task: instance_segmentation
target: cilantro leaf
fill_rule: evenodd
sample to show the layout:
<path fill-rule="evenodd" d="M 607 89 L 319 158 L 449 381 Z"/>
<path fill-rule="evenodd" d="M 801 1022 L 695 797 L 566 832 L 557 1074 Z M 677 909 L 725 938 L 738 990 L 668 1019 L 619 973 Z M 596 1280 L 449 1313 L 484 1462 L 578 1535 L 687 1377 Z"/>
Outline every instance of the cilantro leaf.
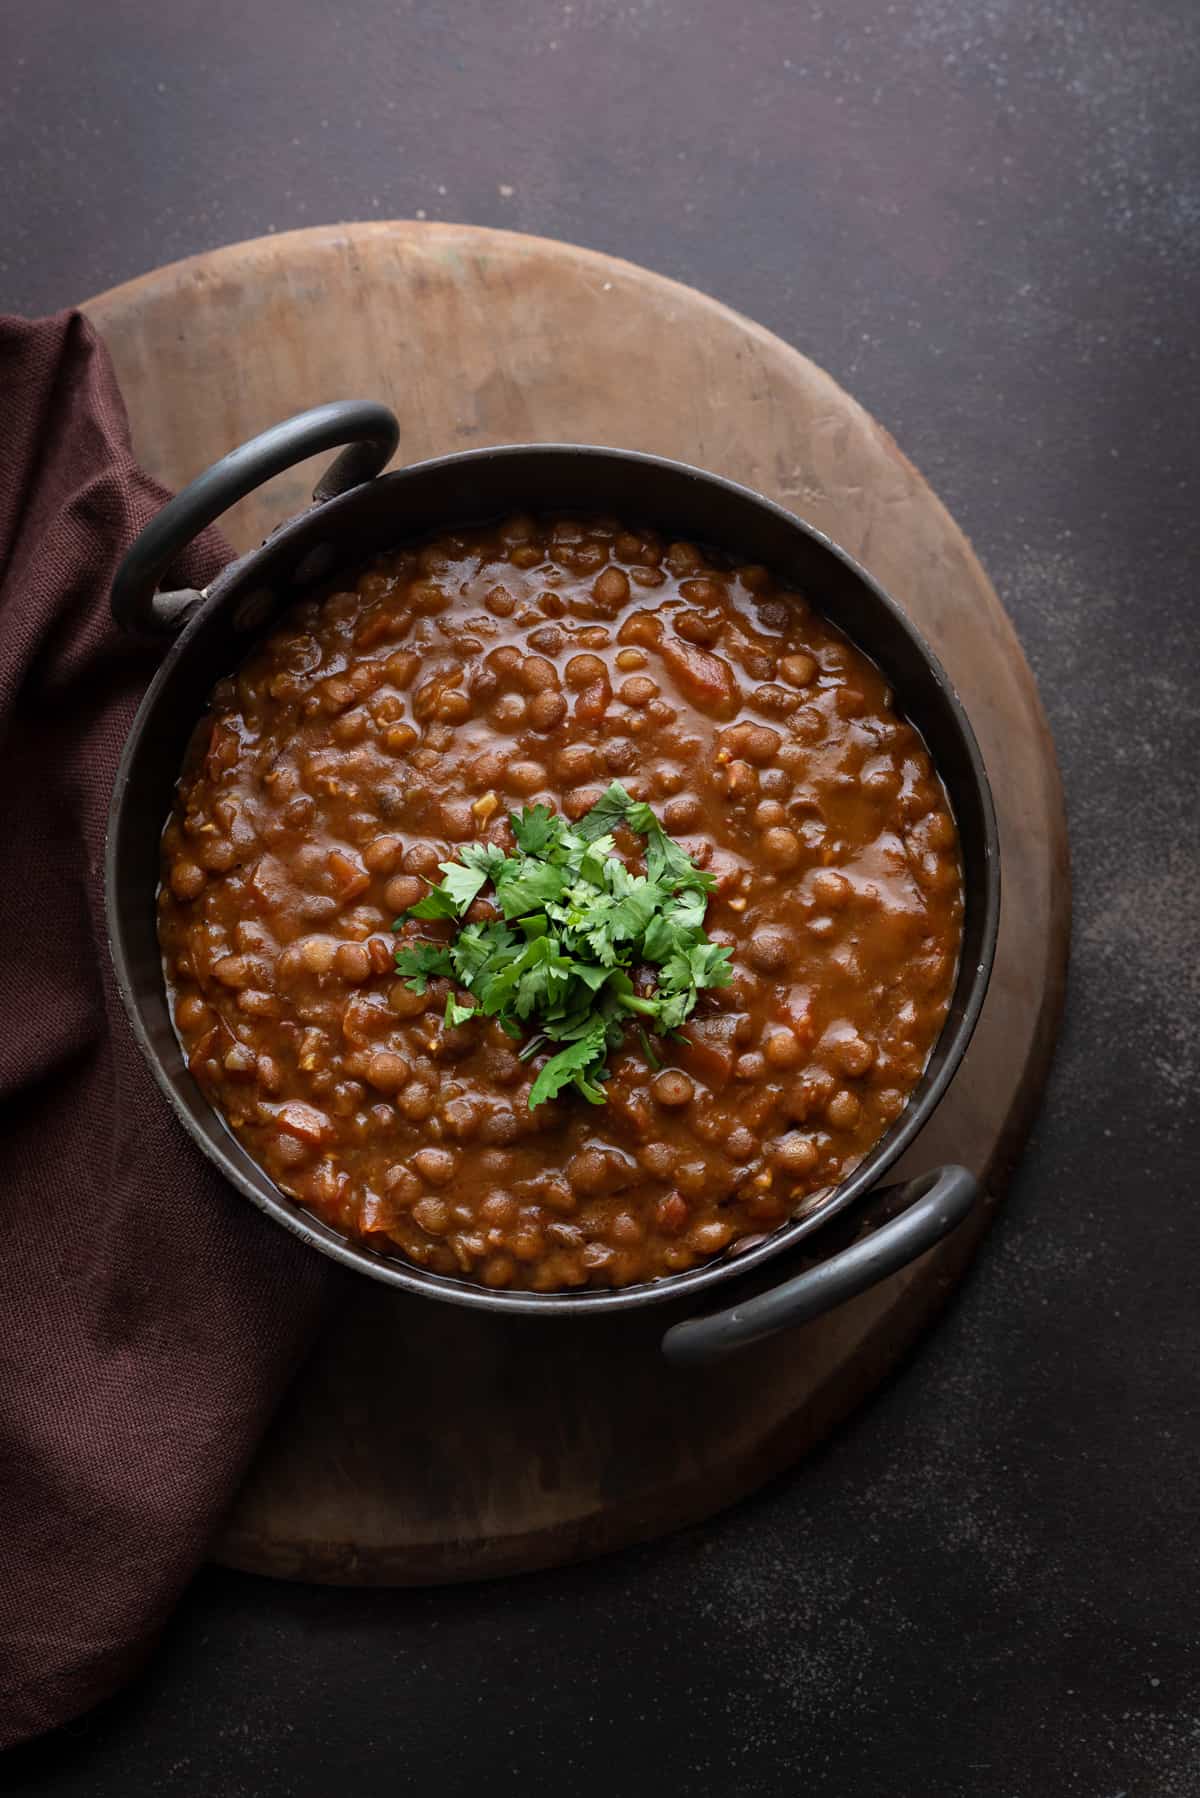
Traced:
<path fill-rule="evenodd" d="M 627 883 L 609 918 L 610 933 L 614 940 L 632 941 L 642 936 L 665 896 L 663 890 L 643 876 L 627 877 Z M 621 868 L 621 863 L 609 863 L 609 867 Z"/>
<path fill-rule="evenodd" d="M 417 904 L 410 908 L 407 915 L 422 920 L 452 919 L 459 915 L 459 907 L 449 892 L 439 885 L 434 885 Z"/>
<path fill-rule="evenodd" d="M 653 880 L 706 893 L 715 886 L 715 876 L 697 867 L 683 849 L 670 838 L 656 822 L 656 827 L 649 837 L 646 856 L 648 876 Z"/>
<path fill-rule="evenodd" d="M 558 841 L 563 829 L 563 821 L 547 807 L 540 803 L 532 808 L 524 808 L 519 816 L 510 813 L 509 821 L 518 847 L 528 856 L 542 855 L 548 846 Z"/>
<path fill-rule="evenodd" d="M 448 950 L 442 945 L 422 941 L 417 943 L 398 945 L 395 954 L 396 970 L 403 977 L 407 977 L 407 984 L 414 993 L 421 995 L 426 992 L 429 978 L 436 975 L 453 977 L 455 970 Z"/>
<path fill-rule="evenodd" d="M 519 863 L 507 863 L 496 884 L 496 900 L 505 918 L 512 919 L 542 907 L 561 896 L 565 883 L 562 871 L 549 863 L 528 857 Z"/>
<path fill-rule="evenodd" d="M 617 781 L 613 781 L 585 816 L 576 823 L 575 831 L 589 844 L 625 821 L 630 808 L 634 803 L 625 788 Z"/>
<path fill-rule="evenodd" d="M 489 878 L 486 869 L 475 867 L 466 867 L 453 863 L 443 863 L 439 866 L 446 877 L 437 890 L 446 894 L 453 903 L 459 914 L 467 910 Z"/>
<path fill-rule="evenodd" d="M 606 1052 L 606 1024 L 600 1017 L 586 1033 L 549 1060 L 537 1075 L 530 1093 L 530 1109 L 557 1095 L 567 1083 L 574 1083 L 589 1102 L 603 1104 L 603 1092 L 594 1079 L 587 1076 L 597 1072 Z"/>
<path fill-rule="evenodd" d="M 516 940 L 506 925 L 496 922 L 466 924 L 460 932 L 450 950 L 454 973 L 463 984 L 470 987 L 474 979 L 493 958 L 506 952 Z"/>
<path fill-rule="evenodd" d="M 615 838 L 608 832 L 591 841 L 579 858 L 578 871 L 578 878 L 582 882 L 597 886 L 603 885 L 605 864 L 615 851 Z"/>
<path fill-rule="evenodd" d="M 487 879 L 494 880 L 503 867 L 507 859 L 503 850 L 497 846 L 487 843 L 472 843 L 464 846 L 460 853 L 460 860 L 466 867 L 482 869 Z"/>
<path fill-rule="evenodd" d="M 690 952 L 691 974 L 692 983 L 699 989 L 722 987 L 732 982 L 732 950 L 728 947 L 705 942 L 693 945 Z"/>
<path fill-rule="evenodd" d="M 648 1032 L 672 1033 L 690 1016 L 702 991 L 729 983 L 731 950 L 706 938 L 703 921 L 714 880 L 669 836 L 651 808 L 614 781 L 584 817 L 572 824 L 541 804 L 510 815 L 515 854 L 485 842 L 466 844 L 407 917 L 454 922 L 459 927 L 451 944 L 402 940 L 396 950 L 396 969 L 418 993 L 435 974 L 455 981 L 463 996 L 450 993 L 445 1006 L 445 1028 L 462 1026 L 477 1015 L 496 1018 L 525 1059 L 560 1044 L 532 1083 L 530 1108 L 571 1086 L 589 1103 L 604 1103 L 607 1052 L 619 1046 L 628 1023 L 636 1027 L 649 1067 L 659 1067 Z M 645 873 L 633 873 L 616 852 L 615 831 L 623 825 L 645 839 Z M 465 924 L 462 916 L 489 884 L 500 916 Z M 631 974 L 643 969 L 636 990 Z"/>
<path fill-rule="evenodd" d="M 572 973 L 574 978 L 584 984 L 589 991 L 596 992 L 602 987 L 609 977 L 609 970 L 591 965 L 576 960 L 572 966 Z"/>

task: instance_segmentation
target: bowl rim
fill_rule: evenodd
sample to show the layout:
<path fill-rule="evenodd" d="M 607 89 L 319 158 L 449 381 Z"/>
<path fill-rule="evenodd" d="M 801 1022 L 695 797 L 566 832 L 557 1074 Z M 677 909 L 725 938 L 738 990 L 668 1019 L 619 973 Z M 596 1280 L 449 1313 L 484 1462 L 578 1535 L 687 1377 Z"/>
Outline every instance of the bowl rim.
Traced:
<path fill-rule="evenodd" d="M 1000 920 L 1001 866 L 999 834 L 991 785 L 972 724 L 948 673 L 918 627 L 875 577 L 824 531 L 749 486 L 689 463 L 647 452 L 575 442 L 539 441 L 476 447 L 408 463 L 283 519 L 260 545 L 226 563 L 204 590 L 180 633 L 168 646 L 130 725 L 120 757 L 107 816 L 104 858 L 104 907 L 110 957 L 120 997 L 139 1048 L 160 1090 L 192 1140 L 232 1186 L 290 1233 L 337 1263 L 395 1289 L 477 1310 L 527 1316 L 595 1316 L 649 1304 L 683 1300 L 759 1270 L 778 1257 L 785 1257 L 869 1191 L 915 1141 L 955 1078 L 981 1015 L 993 968 Z M 124 914 L 119 898 L 119 827 L 141 738 L 165 685 L 197 636 L 220 608 L 227 590 L 250 573 L 260 556 L 310 527 L 315 512 L 328 519 L 354 509 L 367 489 L 396 485 L 437 470 L 549 454 L 631 463 L 724 490 L 816 544 L 870 592 L 919 653 L 958 733 L 983 824 L 980 950 L 960 1016 L 943 1024 L 929 1057 L 943 1056 L 933 1076 L 924 1073 L 898 1118 L 849 1174 L 803 1216 L 780 1223 L 752 1247 L 687 1270 L 618 1288 L 586 1288 L 547 1292 L 491 1289 L 457 1277 L 437 1274 L 356 1243 L 284 1195 L 236 1139 L 222 1116 L 201 1093 L 202 1102 L 222 1133 L 210 1135 L 187 1108 L 145 1025 L 124 939 Z M 861 652 L 876 660 L 871 649 L 844 632 Z M 196 1086 L 181 1058 L 182 1078 Z"/>

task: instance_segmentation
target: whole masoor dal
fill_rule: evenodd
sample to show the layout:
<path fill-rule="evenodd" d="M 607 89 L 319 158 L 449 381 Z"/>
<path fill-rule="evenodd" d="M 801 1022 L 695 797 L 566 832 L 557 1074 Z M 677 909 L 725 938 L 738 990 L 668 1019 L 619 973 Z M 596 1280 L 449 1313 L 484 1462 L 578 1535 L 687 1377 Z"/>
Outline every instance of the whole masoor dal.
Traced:
<path fill-rule="evenodd" d="M 776 1228 L 844 1178 L 898 1115 L 922 1072 L 948 1008 L 961 935 L 962 890 L 956 831 L 945 794 L 917 731 L 897 716 L 880 671 L 804 601 L 757 566 L 725 567 L 696 547 L 613 523 L 516 518 L 378 558 L 352 587 L 297 607 L 232 678 L 220 682 L 194 740 L 164 834 L 159 938 L 178 1031 L 195 1078 L 243 1144 L 285 1193 L 371 1248 L 496 1288 L 619 1286 L 684 1270 Z M 650 1066 L 635 1032 L 612 1058 L 607 1104 L 593 1108 L 572 1092 L 530 1112 L 527 1099 L 537 1068 L 493 1022 L 443 1029 L 446 982 L 419 997 L 394 975 L 392 925 L 463 842 L 482 838 L 512 849 L 508 811 L 540 802 L 578 818 L 614 778 L 654 807 L 666 827 L 717 880 L 706 918 L 710 937 L 733 948 L 733 984 L 705 994 L 681 1041 L 654 1039 L 662 1066 Z M 640 840 L 622 832 L 617 847 L 636 868 Z"/>

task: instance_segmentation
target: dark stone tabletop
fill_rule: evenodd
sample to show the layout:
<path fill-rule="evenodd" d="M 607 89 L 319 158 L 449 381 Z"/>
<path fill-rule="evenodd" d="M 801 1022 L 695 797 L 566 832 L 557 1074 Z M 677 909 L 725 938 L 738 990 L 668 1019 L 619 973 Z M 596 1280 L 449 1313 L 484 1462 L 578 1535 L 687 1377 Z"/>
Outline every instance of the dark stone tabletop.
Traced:
<path fill-rule="evenodd" d="M 340 219 L 413 216 L 503 225 L 615 252 L 709 291 L 798 344 L 887 424 L 972 537 L 1025 641 L 1057 738 L 1068 794 L 1076 887 L 1074 961 L 1063 1037 L 1042 1112 L 1000 1219 L 944 1321 L 888 1386 L 815 1459 L 715 1521 L 654 1545 L 575 1569 L 468 1589 L 358 1593 L 287 1586 L 213 1570 L 198 1578 L 143 1681 L 107 1708 L 0 1764 L 0 1789 L 96 1798 L 162 1793 L 240 1798 L 482 1790 L 758 1798 L 1191 1798 L 1200 1792 L 1200 1333 L 1198 768 L 1200 611 L 1196 603 L 1200 277 L 1200 15 L 1193 0 L 530 0 L 431 7 L 404 0 L 7 1 L 0 26 L 0 310 L 50 311 L 173 258 L 259 233 Z"/>

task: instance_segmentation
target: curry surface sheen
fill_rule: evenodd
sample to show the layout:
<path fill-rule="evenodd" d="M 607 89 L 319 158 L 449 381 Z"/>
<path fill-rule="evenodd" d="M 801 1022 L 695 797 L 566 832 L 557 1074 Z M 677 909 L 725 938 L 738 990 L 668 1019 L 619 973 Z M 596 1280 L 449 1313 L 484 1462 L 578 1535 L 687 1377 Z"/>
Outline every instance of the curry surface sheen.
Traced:
<path fill-rule="evenodd" d="M 777 1227 L 845 1177 L 902 1111 L 946 1016 L 961 936 L 962 888 L 956 832 L 946 797 L 919 735 L 896 714 L 880 671 L 804 601 L 757 567 L 715 567 L 698 548 L 599 522 L 521 518 L 378 558 L 353 587 L 298 607 L 232 678 L 220 683 L 194 740 L 164 835 L 159 934 L 176 1025 L 196 1079 L 248 1150 L 286 1193 L 372 1248 L 500 1289 L 618 1286 L 683 1270 Z M 716 879 L 706 929 L 733 950 L 733 984 L 704 996 L 681 1041 L 654 1039 L 655 1069 L 632 1030 L 611 1061 L 607 1104 L 593 1108 L 572 1092 L 531 1112 L 527 1097 L 537 1068 L 493 1022 L 442 1029 L 446 982 L 419 998 L 394 974 L 392 924 L 467 839 L 512 845 L 508 811 L 540 802 L 579 818 L 613 778 L 653 806 L 667 828 Z M 617 847 L 636 869 L 641 840 L 622 832 Z"/>

